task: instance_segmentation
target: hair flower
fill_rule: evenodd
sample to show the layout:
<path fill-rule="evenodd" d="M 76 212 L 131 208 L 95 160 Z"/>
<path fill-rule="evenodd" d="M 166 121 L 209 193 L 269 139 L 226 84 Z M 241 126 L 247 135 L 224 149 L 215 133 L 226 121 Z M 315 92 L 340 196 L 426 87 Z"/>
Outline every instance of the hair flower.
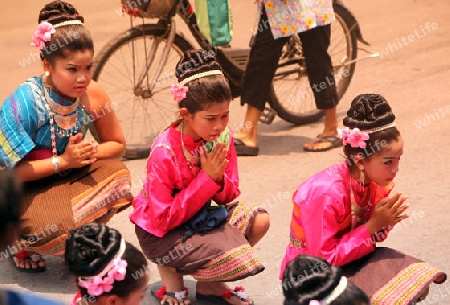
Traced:
<path fill-rule="evenodd" d="M 114 267 L 110 273 L 116 281 L 121 281 L 125 279 L 126 273 L 127 262 L 124 260 L 120 258 L 116 258 L 115 260 L 114 258 Z"/>
<path fill-rule="evenodd" d="M 41 23 L 40 23 L 34 33 L 32 38 L 32 42 L 31 45 L 34 46 L 40 50 L 42 50 L 45 46 L 45 42 L 51 41 L 51 37 L 55 32 L 56 31 L 51 23 L 45 21 Z"/>
<path fill-rule="evenodd" d="M 369 137 L 368 133 L 360 131 L 360 129 L 359 128 L 355 128 L 351 129 L 347 127 L 343 129 L 338 128 L 338 132 L 339 136 L 343 141 L 343 145 L 345 145 L 349 144 L 354 148 L 365 148 L 367 144 L 365 141 L 369 139 Z"/>
<path fill-rule="evenodd" d="M 182 86 L 178 83 L 172 83 L 171 87 L 170 92 L 174 97 L 174 100 L 178 102 L 179 104 L 186 96 L 186 92 L 188 91 L 188 87 L 186 86 Z"/>
<path fill-rule="evenodd" d="M 106 269 L 111 268 L 106 274 L 103 272 L 95 276 L 90 280 L 79 281 L 78 284 L 79 286 L 87 289 L 89 295 L 94 296 L 99 296 L 107 292 L 111 291 L 113 287 L 114 281 L 121 281 L 125 279 L 126 273 L 127 262 L 120 258 L 114 258 L 113 263 L 112 269 L 109 264 Z"/>
<path fill-rule="evenodd" d="M 321 305 L 321 302 L 317 300 L 311 300 L 309 303 L 309 305 Z"/>

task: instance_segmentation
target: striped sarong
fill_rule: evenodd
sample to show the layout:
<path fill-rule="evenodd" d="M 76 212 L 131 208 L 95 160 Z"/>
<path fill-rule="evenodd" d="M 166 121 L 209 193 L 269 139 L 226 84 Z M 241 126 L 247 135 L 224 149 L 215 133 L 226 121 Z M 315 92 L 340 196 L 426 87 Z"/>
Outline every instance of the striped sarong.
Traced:
<path fill-rule="evenodd" d="M 26 183 L 24 200 L 21 211 L 20 235 L 21 239 L 16 246 L 29 251 L 33 251 L 43 255 L 60 256 L 64 254 L 65 242 L 70 230 L 89 222 L 106 222 L 116 213 L 129 207 L 133 198 L 131 191 L 131 180 L 129 172 L 124 163 L 118 160 L 100 160 L 89 166 L 71 171 L 67 176 L 61 177 L 57 175 L 38 181 Z"/>
<path fill-rule="evenodd" d="M 439 284 L 443 283 L 446 279 L 446 274 L 440 271 L 436 268 L 420 260 L 390 248 L 382 247 L 377 247 L 374 252 L 361 259 L 351 263 L 343 267 L 344 273 L 353 283 L 364 291 L 370 297 L 372 305 L 405 305 L 414 304 L 426 291 L 433 282 Z"/>
<path fill-rule="evenodd" d="M 168 232 L 162 239 L 157 237 L 136 226 L 136 232 L 140 245 L 149 260 L 157 264 L 175 268 L 178 273 L 193 276 L 197 281 L 210 282 L 226 282 L 239 280 L 262 272 L 265 268 L 246 239 L 255 217 L 258 213 L 267 212 L 259 205 L 242 202 L 234 202 L 227 205 L 230 215 L 228 221 L 204 235 L 195 234 L 183 242 L 184 226 Z"/>

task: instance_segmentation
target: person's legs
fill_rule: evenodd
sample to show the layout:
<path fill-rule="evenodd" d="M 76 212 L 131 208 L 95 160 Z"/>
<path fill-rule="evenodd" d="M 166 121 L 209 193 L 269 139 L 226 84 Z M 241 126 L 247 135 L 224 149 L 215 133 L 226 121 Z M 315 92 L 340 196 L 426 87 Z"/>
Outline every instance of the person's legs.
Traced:
<path fill-rule="evenodd" d="M 260 240 L 261 240 L 264 235 L 268 232 L 270 225 L 270 217 L 268 213 L 264 212 L 265 213 L 259 213 L 254 217 L 252 225 L 249 231 L 247 239 L 249 243 L 252 248 Z"/>
<path fill-rule="evenodd" d="M 305 32 L 299 33 L 302 43 L 302 48 L 305 59 L 311 88 L 314 94 L 317 109 L 325 109 L 325 122 L 323 130 L 318 139 L 316 139 L 305 145 L 304 149 L 310 151 L 321 151 L 340 146 L 341 141 L 337 137 L 337 131 L 338 123 L 336 115 L 336 108 L 339 100 L 336 88 L 334 73 L 331 59 L 327 50 L 330 44 L 331 28 L 330 24 L 324 26 L 320 26 Z M 325 88 L 323 89 L 325 83 Z"/>
<path fill-rule="evenodd" d="M 234 138 L 238 140 L 236 147 L 237 154 L 241 156 L 239 144 L 252 147 L 257 147 L 257 133 L 258 123 L 261 113 L 264 109 L 270 93 L 270 86 L 275 72 L 277 68 L 279 58 L 286 39 L 283 38 L 274 40 L 265 12 L 263 9 L 254 42 L 252 46 L 244 77 L 241 95 L 241 105 L 248 104 L 244 121 L 240 130 L 236 133 Z"/>
<path fill-rule="evenodd" d="M 157 264 L 159 274 L 162 282 L 165 287 L 167 292 L 172 293 L 184 291 L 184 286 L 183 277 L 181 274 L 177 273 L 175 269 L 171 267 L 162 266 Z M 187 305 L 192 303 L 187 298 L 184 302 L 179 302 L 174 296 L 168 295 L 164 295 L 161 303 L 164 304 L 166 302 L 171 305 Z"/>

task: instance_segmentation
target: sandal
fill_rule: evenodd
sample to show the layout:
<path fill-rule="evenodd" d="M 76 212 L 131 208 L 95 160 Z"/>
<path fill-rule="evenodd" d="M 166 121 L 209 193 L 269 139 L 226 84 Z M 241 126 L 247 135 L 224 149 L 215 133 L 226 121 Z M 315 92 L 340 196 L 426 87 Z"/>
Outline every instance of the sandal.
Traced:
<path fill-rule="evenodd" d="M 17 254 L 13 254 L 9 255 L 9 259 L 11 263 L 15 269 L 21 272 L 34 273 L 44 272 L 45 270 L 45 266 L 43 267 L 39 266 L 38 264 L 42 259 L 41 255 L 34 253 L 30 255 L 24 250 L 20 250 Z M 15 257 L 20 260 L 24 261 L 27 259 L 31 260 L 31 264 L 36 264 L 36 268 L 30 267 L 32 268 L 21 267 L 16 264 Z"/>
<path fill-rule="evenodd" d="M 166 287 L 164 286 L 162 286 L 159 290 L 155 292 L 151 291 L 152 295 L 156 297 L 161 300 L 165 297 L 163 296 L 166 295 L 176 298 L 178 302 L 183 302 L 183 304 L 186 299 L 187 301 L 188 293 L 188 288 L 186 287 L 185 286 L 183 291 L 171 292 L 166 291 Z M 168 302 L 165 302 L 164 305 L 169 304 Z"/>
<path fill-rule="evenodd" d="M 234 139 L 233 143 L 234 143 L 235 148 L 237 156 L 257 156 L 259 152 L 259 148 L 257 147 L 247 146 L 242 140 L 238 139 Z"/>
<path fill-rule="evenodd" d="M 321 152 L 330 150 L 330 149 L 339 147 L 343 145 L 342 139 L 336 136 L 326 136 L 322 137 L 317 137 L 314 139 L 313 146 L 310 148 L 306 146 L 303 146 L 304 151 L 313 152 Z M 320 148 L 316 148 L 317 144 L 321 144 L 322 143 L 330 143 L 330 145 L 325 147 Z"/>
<path fill-rule="evenodd" d="M 241 286 L 236 286 L 233 290 L 229 289 L 225 290 L 222 294 L 221 296 L 213 295 L 205 295 L 200 293 L 196 293 L 196 299 L 206 301 L 214 304 L 223 305 L 227 305 L 231 304 L 226 300 L 228 300 L 233 296 L 237 298 L 241 301 L 245 301 L 247 300 L 249 301 L 251 305 L 255 305 L 254 304 L 253 300 L 249 299 L 249 298 L 245 292 L 244 293 L 245 289 Z"/>

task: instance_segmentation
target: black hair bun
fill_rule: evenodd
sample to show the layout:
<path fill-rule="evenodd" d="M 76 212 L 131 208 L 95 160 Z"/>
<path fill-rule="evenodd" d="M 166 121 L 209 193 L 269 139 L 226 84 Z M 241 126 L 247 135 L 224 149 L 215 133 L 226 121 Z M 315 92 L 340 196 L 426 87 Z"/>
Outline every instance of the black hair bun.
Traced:
<path fill-rule="evenodd" d="M 350 128 L 358 128 L 361 130 L 367 130 L 383 126 L 395 121 L 395 117 L 389 104 L 380 94 L 361 94 L 353 99 L 350 109 L 347 111 L 347 115 L 343 121 L 343 125 Z"/>
<path fill-rule="evenodd" d="M 215 55 L 213 51 L 208 51 L 200 49 L 191 49 L 186 51 L 185 51 L 183 56 L 177 64 L 175 72 L 179 82 L 180 82 L 184 79 L 196 74 L 212 70 L 222 70 L 221 67 L 217 61 Z"/>
<path fill-rule="evenodd" d="M 283 274 L 283 281 L 282 285 L 284 294 L 287 300 L 293 300 L 297 301 L 301 304 L 309 302 L 311 300 L 321 300 L 328 296 L 334 289 L 338 285 L 342 275 L 341 269 L 337 267 L 329 265 L 324 259 L 318 257 L 307 255 L 301 255 L 288 263 Z"/>
<path fill-rule="evenodd" d="M 38 23 L 41 23 L 42 21 L 46 21 L 50 23 L 55 24 L 65 21 L 72 20 L 79 20 L 84 23 L 84 17 L 79 14 L 76 8 L 69 3 L 62 1 L 57 0 L 47 4 L 41 9 L 38 20 Z"/>
<path fill-rule="evenodd" d="M 65 259 L 70 271 L 71 272 L 78 276 L 92 276 L 98 274 L 111 260 L 118 252 L 122 237 L 118 231 L 103 224 L 92 223 L 88 223 L 76 229 L 71 230 L 66 241 L 66 246 Z"/>

